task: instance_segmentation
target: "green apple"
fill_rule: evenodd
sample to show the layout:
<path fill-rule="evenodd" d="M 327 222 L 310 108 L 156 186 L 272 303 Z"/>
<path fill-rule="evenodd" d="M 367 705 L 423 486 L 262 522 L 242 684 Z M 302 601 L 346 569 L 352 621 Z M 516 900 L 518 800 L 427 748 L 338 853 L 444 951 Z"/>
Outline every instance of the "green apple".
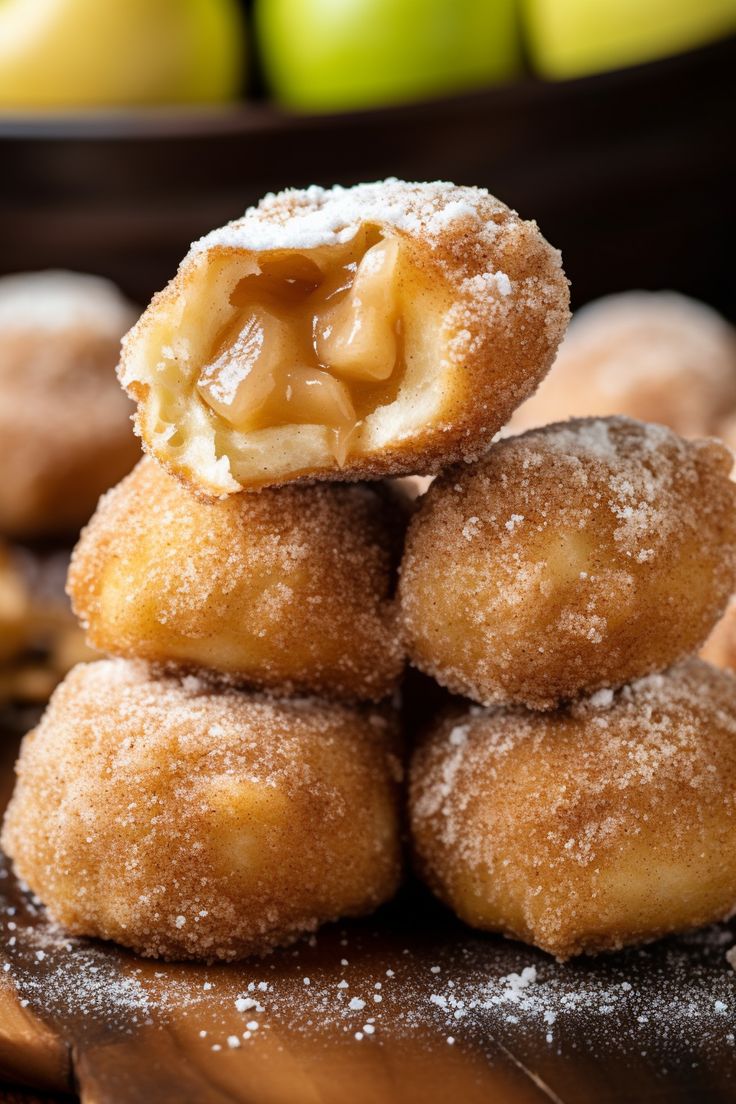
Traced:
<path fill-rule="evenodd" d="M 130 105 L 218 101 L 232 97 L 242 81 L 244 31 L 237 0 L 0 0 L 0 110 L 39 110 Z"/>
<path fill-rule="evenodd" d="M 255 0 L 256 27 L 266 78 L 279 101 L 301 110 L 328 111 L 402 102 L 490 85 L 513 74 L 521 64 L 514 0 Z"/>
<path fill-rule="evenodd" d="M 545 76 L 558 79 L 575 77 L 600 71 L 629 66 L 696 47 L 736 29 L 736 0 L 595 0 L 524 0 L 523 10 L 530 55 L 536 70 Z"/>

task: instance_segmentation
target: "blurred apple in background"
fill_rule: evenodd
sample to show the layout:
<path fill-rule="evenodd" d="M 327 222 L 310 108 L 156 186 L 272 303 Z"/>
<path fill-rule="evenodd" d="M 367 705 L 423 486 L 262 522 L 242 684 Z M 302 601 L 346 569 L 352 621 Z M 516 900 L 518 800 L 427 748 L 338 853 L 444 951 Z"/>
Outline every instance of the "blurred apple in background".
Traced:
<path fill-rule="evenodd" d="M 255 0 L 256 27 L 266 79 L 277 98 L 286 105 L 303 110 L 327 111 L 411 101 L 429 96 L 486 86 L 513 75 L 521 67 L 515 0 Z"/>
<path fill-rule="evenodd" d="M 720 37 L 736 29 L 736 0 L 524 0 L 523 7 L 529 50 L 535 68 L 541 75 L 559 79 L 570 78 L 610 69 L 621 68 L 690 49 Z"/>
<path fill-rule="evenodd" d="M 0 109 L 31 110 L 221 101 L 235 96 L 242 85 L 245 31 L 237 0 L 0 0 Z"/>

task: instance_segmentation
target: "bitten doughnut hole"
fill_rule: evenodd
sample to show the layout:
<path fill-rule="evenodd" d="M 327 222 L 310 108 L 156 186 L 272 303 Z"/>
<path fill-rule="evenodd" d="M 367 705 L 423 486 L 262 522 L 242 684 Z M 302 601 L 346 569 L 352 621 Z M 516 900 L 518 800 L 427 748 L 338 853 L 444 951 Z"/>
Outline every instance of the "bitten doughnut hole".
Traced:
<path fill-rule="evenodd" d="M 422 499 L 410 525 L 401 569 L 400 598 L 409 660 L 448 688 L 483 704 L 522 703 L 538 709 L 663 669 L 700 647 L 723 610 L 736 582 L 736 489 L 729 478 L 732 455 L 716 441 L 686 441 L 663 427 L 616 418 L 570 421 L 501 441 L 475 467 L 450 470 L 437 480 Z"/>
<path fill-rule="evenodd" d="M 447 285 L 438 273 L 423 271 L 413 262 L 410 240 L 383 236 L 376 226 L 364 225 L 349 243 L 312 249 L 265 251 L 255 258 L 229 249 L 215 249 L 201 256 L 193 274 L 198 295 L 155 336 L 163 349 L 158 414 L 164 434 L 174 425 L 182 427 L 167 439 L 168 447 L 176 451 L 207 417 L 217 449 L 227 447 L 231 474 L 237 482 L 251 482 L 249 456 L 241 468 L 237 443 L 238 434 L 265 445 L 272 430 L 298 474 L 317 452 L 321 463 L 339 471 L 353 450 L 363 448 L 361 429 L 372 415 L 380 432 L 390 432 L 391 416 L 377 413 L 394 405 L 401 388 L 423 391 L 443 356 L 443 320 L 452 302 Z M 181 391 L 183 362 L 189 383 Z M 199 295 L 207 300 L 206 311 L 197 306 Z M 307 463 L 299 459 L 299 449 L 306 450 Z"/>
<path fill-rule="evenodd" d="M 553 713 L 473 708 L 442 719 L 414 753 L 410 784 L 411 829 L 419 870 L 439 897 L 474 927 L 499 932 L 532 943 L 560 958 L 618 948 L 725 919 L 736 906 L 736 689 L 733 676 L 691 659 L 665 674 L 650 676 L 615 693 L 607 690 Z"/>
<path fill-rule="evenodd" d="M 568 319 L 568 290 L 558 257 L 535 228 L 482 190 L 391 181 L 348 189 L 312 189 L 269 196 L 239 220 L 195 243 L 172 282 L 157 296 L 125 340 L 120 379 L 138 404 L 137 425 L 147 450 L 200 493 L 216 496 L 302 479 L 352 479 L 436 470 L 450 460 L 477 454 L 547 371 Z"/>
<path fill-rule="evenodd" d="M 18 873 L 44 901 L 52 916 L 73 933 L 111 939 L 142 954 L 178 959 L 235 959 L 289 942 L 327 920 L 369 912 L 394 893 L 400 874 L 398 783 L 401 772 L 395 720 L 389 711 L 364 711 L 304 698 L 280 702 L 235 691 L 216 691 L 195 679 L 153 678 L 144 664 L 113 660 L 77 667 L 59 688 L 38 728 L 23 741 L 16 790 L 6 817 L 2 842 Z"/>
<path fill-rule="evenodd" d="M 131 658 L 143 658 L 167 668 L 211 671 L 212 676 L 281 693 L 310 692 L 337 698 L 379 700 L 396 689 L 404 663 L 394 591 L 403 520 L 399 510 L 382 491 L 363 485 L 324 484 L 267 489 L 213 501 L 200 501 L 148 457 L 100 505 L 74 552 L 67 585 L 74 607 L 96 649 Z"/>

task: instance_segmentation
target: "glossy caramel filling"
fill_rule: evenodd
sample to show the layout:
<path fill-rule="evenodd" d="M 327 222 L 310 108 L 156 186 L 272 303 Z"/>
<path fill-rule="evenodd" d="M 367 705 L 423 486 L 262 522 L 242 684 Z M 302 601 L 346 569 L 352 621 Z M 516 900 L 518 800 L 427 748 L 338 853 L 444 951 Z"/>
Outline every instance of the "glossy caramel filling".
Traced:
<path fill-rule="evenodd" d="M 204 402 L 230 425 L 242 431 L 298 424 L 318 424 L 331 430 L 332 451 L 339 465 L 345 462 L 353 433 L 363 418 L 378 406 L 396 397 L 402 366 L 402 341 L 398 278 L 400 248 L 397 239 L 380 239 L 375 231 L 364 230 L 346 246 L 313 251 L 311 256 L 291 252 L 262 261 L 259 273 L 242 278 L 229 298 L 237 313 L 216 336 L 207 362 L 200 372 L 197 387 Z"/>

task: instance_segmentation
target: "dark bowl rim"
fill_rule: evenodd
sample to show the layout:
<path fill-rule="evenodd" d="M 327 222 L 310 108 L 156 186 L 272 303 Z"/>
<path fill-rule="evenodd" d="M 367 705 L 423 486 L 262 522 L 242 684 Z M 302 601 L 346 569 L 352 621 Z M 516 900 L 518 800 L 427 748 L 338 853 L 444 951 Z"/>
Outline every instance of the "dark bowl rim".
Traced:
<path fill-rule="evenodd" d="M 521 79 L 478 90 L 383 107 L 324 113 L 299 113 L 281 108 L 265 100 L 241 101 L 214 105 L 183 105 L 91 110 L 87 112 L 71 113 L 61 110 L 54 113 L 6 113 L 0 110 L 0 140 L 86 141 L 209 137 L 216 134 L 233 135 L 266 131 L 372 125 L 382 121 L 407 124 L 439 112 L 480 112 L 544 100 L 549 103 L 560 102 L 587 94 L 610 94 L 623 87 L 630 94 L 632 85 L 671 78 L 702 64 L 717 64 L 732 57 L 736 48 L 735 33 L 689 50 L 627 67 L 565 80 L 549 80 L 528 74 Z"/>

